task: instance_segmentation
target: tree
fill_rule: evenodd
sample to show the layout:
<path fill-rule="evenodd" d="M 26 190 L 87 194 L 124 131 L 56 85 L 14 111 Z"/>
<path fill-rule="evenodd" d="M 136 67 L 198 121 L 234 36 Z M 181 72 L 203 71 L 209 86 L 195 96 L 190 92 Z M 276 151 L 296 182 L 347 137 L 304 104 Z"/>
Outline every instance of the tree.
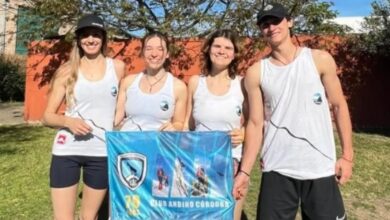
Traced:
<path fill-rule="evenodd" d="M 146 32 L 155 30 L 167 33 L 177 38 L 186 37 L 201 37 L 218 28 L 231 28 L 235 30 L 243 36 L 254 36 L 259 33 L 256 24 L 256 15 L 258 11 L 267 1 L 263 0 L 157 0 L 149 0 L 31 0 L 33 7 L 32 13 L 37 14 L 45 18 L 42 22 L 42 32 L 50 30 L 55 26 L 61 25 L 74 24 L 79 16 L 84 13 L 95 13 L 101 15 L 110 28 L 109 33 L 113 36 L 118 36 L 126 38 L 137 37 L 141 36 Z M 343 29 L 340 26 L 326 21 L 335 17 L 338 14 L 330 9 L 331 3 L 320 2 L 317 0 L 298 0 L 290 1 L 284 0 L 274 1 L 285 4 L 290 10 L 291 16 L 300 18 L 295 29 L 295 33 L 321 34 L 326 33 L 341 33 Z"/>
<path fill-rule="evenodd" d="M 389 58 L 390 56 L 390 50 L 389 52 L 390 44 L 390 0 L 376 0 L 371 3 L 372 9 L 373 10 L 370 16 L 366 17 L 362 27 L 364 28 L 366 33 L 356 36 L 354 40 L 355 50 L 371 55 L 371 56 Z"/>
<path fill-rule="evenodd" d="M 338 12 L 331 10 L 331 6 L 334 4 L 332 2 L 303 1 L 299 3 L 295 3 L 291 5 L 291 11 L 292 15 L 295 19 L 294 32 L 298 33 L 311 34 L 317 34 L 315 35 L 324 34 L 333 34 L 342 35 L 347 32 L 350 28 L 346 26 L 337 24 L 330 20 L 336 18 Z"/>

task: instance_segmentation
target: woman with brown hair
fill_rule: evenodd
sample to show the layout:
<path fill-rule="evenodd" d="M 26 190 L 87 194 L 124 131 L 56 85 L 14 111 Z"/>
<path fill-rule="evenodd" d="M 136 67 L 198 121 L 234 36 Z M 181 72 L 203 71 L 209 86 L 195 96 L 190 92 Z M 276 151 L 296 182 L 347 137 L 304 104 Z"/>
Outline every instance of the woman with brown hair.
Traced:
<path fill-rule="evenodd" d="M 186 125 L 189 130 L 204 131 L 229 131 L 231 138 L 231 142 L 233 146 L 232 153 L 234 168 L 234 176 L 240 172 L 240 163 L 244 138 L 245 106 L 244 91 L 242 87 L 242 77 L 238 75 L 237 64 L 238 66 L 239 47 L 238 38 L 233 31 L 224 29 L 213 32 L 206 40 L 202 48 L 203 64 L 201 75 L 197 75 L 190 78 L 188 86 L 189 96 L 187 104 Z M 234 219 L 240 219 L 243 206 L 244 198 L 241 198 L 236 204 L 234 214 Z"/>

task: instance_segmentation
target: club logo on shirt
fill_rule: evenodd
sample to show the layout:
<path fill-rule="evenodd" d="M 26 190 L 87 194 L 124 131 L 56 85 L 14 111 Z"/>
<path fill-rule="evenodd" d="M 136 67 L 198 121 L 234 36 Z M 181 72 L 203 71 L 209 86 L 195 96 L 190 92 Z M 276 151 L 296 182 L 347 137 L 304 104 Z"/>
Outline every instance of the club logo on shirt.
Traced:
<path fill-rule="evenodd" d="M 67 137 L 67 136 L 63 134 L 59 134 L 61 135 L 58 135 L 57 140 L 56 139 L 57 144 L 65 144 Z"/>
<path fill-rule="evenodd" d="M 113 86 L 111 89 L 111 95 L 114 97 L 116 97 L 118 93 L 118 90 L 116 86 Z"/>
<path fill-rule="evenodd" d="M 322 101 L 322 97 L 320 93 L 315 93 L 313 97 L 313 102 L 318 105 L 322 104 L 323 100 Z"/>
<path fill-rule="evenodd" d="M 162 100 L 164 101 L 161 101 L 160 105 L 160 109 L 163 111 L 167 111 L 169 108 L 169 104 L 166 100 Z"/>
<path fill-rule="evenodd" d="M 237 116 L 241 116 L 242 112 L 242 110 L 241 106 L 236 105 L 238 106 L 235 107 Z"/>

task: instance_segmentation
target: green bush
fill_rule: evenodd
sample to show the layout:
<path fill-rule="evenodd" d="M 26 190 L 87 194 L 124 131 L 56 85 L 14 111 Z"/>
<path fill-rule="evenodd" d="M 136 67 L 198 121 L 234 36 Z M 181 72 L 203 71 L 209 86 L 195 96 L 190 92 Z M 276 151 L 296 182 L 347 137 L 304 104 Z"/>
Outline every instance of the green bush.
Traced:
<path fill-rule="evenodd" d="M 14 56 L 6 55 L 0 55 L 0 101 L 24 101 L 25 81 L 25 64 L 26 60 L 22 57 L 13 55 Z"/>

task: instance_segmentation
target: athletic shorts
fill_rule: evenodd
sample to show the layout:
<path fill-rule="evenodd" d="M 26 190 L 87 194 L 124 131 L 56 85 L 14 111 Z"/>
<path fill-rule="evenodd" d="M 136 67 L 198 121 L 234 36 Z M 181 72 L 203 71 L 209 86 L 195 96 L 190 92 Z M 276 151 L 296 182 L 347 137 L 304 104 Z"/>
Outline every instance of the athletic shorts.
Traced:
<path fill-rule="evenodd" d="M 346 215 L 342 199 L 335 176 L 331 176 L 312 180 L 299 180 L 282 175 L 276 172 L 264 172 L 262 176 L 257 212 L 257 219 L 266 220 L 295 220 L 299 205 L 301 206 L 302 218 L 304 220 L 310 219 L 313 220 L 347 220 Z"/>
<path fill-rule="evenodd" d="M 68 187 L 74 185 L 79 182 L 81 169 L 82 167 L 83 173 L 83 182 L 88 186 L 95 189 L 106 189 L 108 186 L 108 176 L 107 161 L 107 157 L 101 157 L 79 156 L 60 156 L 52 155 L 52 158 L 50 172 L 50 187 L 55 188 L 61 188 Z"/>

